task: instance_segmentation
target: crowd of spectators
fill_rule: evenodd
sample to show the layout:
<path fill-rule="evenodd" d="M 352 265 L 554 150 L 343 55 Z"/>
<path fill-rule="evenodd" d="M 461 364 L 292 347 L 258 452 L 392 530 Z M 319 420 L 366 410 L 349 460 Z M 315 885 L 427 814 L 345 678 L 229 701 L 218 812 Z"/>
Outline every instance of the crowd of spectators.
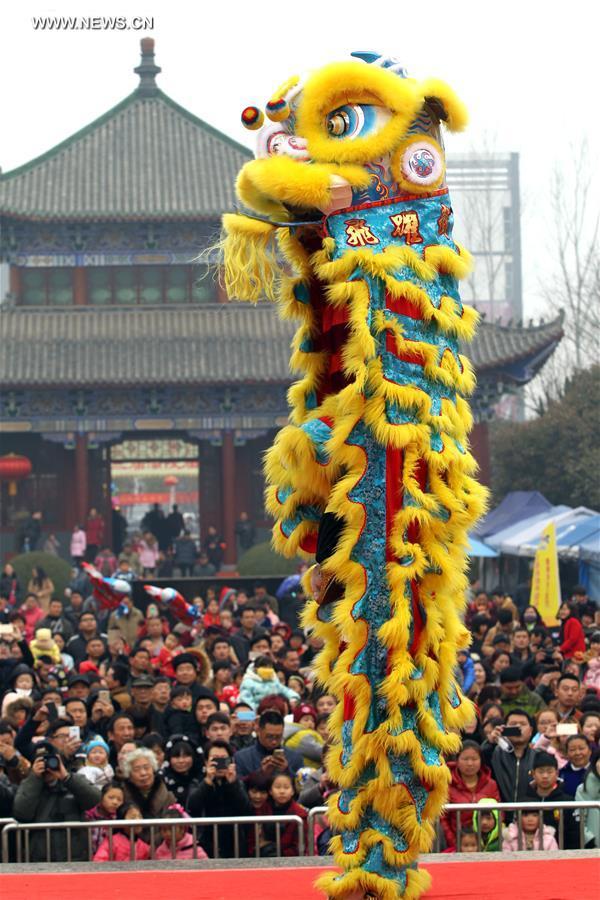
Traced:
<path fill-rule="evenodd" d="M 11 567 L 5 567 L 0 591 L 0 815 L 26 823 L 161 818 L 175 822 L 162 828 L 159 842 L 151 841 L 144 823 L 121 828 L 110 840 L 102 826 L 93 828 L 90 843 L 84 831 L 73 834 L 70 849 L 72 859 L 109 859 L 179 858 L 248 855 L 298 855 L 300 834 L 294 822 L 282 827 L 278 841 L 274 825 L 244 826 L 236 837 L 231 825 L 201 828 L 195 838 L 185 818 L 295 815 L 305 820 L 309 809 L 323 806 L 334 787 L 327 770 L 328 720 L 337 700 L 317 687 L 312 664 L 320 641 L 281 620 L 280 601 L 259 584 L 253 593 L 216 587 L 189 599 L 203 613 L 193 626 L 183 625 L 157 602 L 138 609 L 127 596 L 118 612 L 101 611 L 82 572 L 78 588 L 61 598 L 52 593 L 44 610 L 35 594 L 27 591 L 20 602 L 10 593 Z M 446 813 L 442 819 L 443 843 L 448 850 L 547 849 L 581 847 L 579 813 L 566 812 L 560 825 L 554 803 L 564 800 L 600 800 L 600 615 L 581 587 L 561 607 L 557 627 L 545 627 L 533 606 L 520 610 L 500 591 L 488 594 L 474 587 L 466 618 L 473 637 L 471 649 L 460 654 L 455 676 L 475 704 L 476 716 L 463 735 L 462 749 L 451 761 L 450 801 L 481 803 L 477 813 Z M 67 859 L 66 831 L 54 830 L 49 844 L 43 831 L 32 833 L 29 850 L 31 861 Z M 584 814 L 584 846 L 600 846 L 600 814 L 595 809 Z M 490 802 L 539 802 L 535 815 L 501 815 Z M 326 853 L 331 833 L 326 816 L 318 817 L 313 852 Z M 118 562 L 119 577 L 136 578 L 130 563 L 122 556 Z"/>

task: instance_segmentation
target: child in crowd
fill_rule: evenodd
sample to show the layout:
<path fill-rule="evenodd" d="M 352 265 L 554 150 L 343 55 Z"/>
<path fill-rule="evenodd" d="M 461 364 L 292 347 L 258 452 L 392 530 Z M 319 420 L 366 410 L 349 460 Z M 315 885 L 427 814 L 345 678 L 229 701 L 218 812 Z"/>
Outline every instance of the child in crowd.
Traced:
<path fill-rule="evenodd" d="M 211 626 L 220 626 L 221 622 L 219 606 L 219 603 L 216 597 L 211 597 L 207 604 L 206 611 L 203 617 L 204 628 L 207 628 Z"/>
<path fill-rule="evenodd" d="M 519 826 L 517 821 L 512 822 L 508 827 L 503 842 L 503 851 L 510 852 L 521 850 L 559 850 L 555 836 L 556 832 L 554 828 L 544 824 L 540 842 L 540 813 L 536 810 L 527 809 L 521 813 L 521 838 L 519 842 Z"/>
<path fill-rule="evenodd" d="M 307 821 L 307 810 L 297 802 L 293 777 L 288 773 L 279 773 L 272 778 L 268 792 L 268 800 L 256 811 L 256 815 L 272 816 L 277 815 L 295 815 Z M 297 823 L 291 822 L 280 826 L 280 844 L 281 856 L 299 856 L 299 837 Z M 266 823 L 259 828 L 259 835 L 260 857 L 266 857 L 277 856 L 277 827 L 275 823 Z M 249 856 L 255 856 L 254 829 L 251 829 L 249 840 Z M 304 839 L 306 842 L 307 832 L 305 827 Z"/>
<path fill-rule="evenodd" d="M 473 814 L 473 829 L 477 835 L 478 827 L 478 820 L 480 821 L 481 843 L 481 849 L 485 852 L 492 852 L 500 850 L 500 815 L 498 810 L 487 807 L 485 799 L 480 802 L 482 807 L 480 811 L 476 810 Z"/>
<path fill-rule="evenodd" d="M 245 779 L 245 784 L 249 799 L 253 809 L 253 814 L 257 815 L 259 810 L 268 800 L 269 794 L 270 778 L 259 771 L 249 774 Z"/>
<path fill-rule="evenodd" d="M 89 821 L 102 821 L 116 818 L 117 810 L 124 804 L 124 794 L 123 789 L 120 783 L 115 781 L 105 784 L 102 788 L 100 801 L 95 807 L 85 812 L 85 819 Z M 93 857 L 99 848 L 103 840 L 106 836 L 106 829 L 99 827 L 91 830 L 91 856 Z"/>
<path fill-rule="evenodd" d="M 461 833 L 460 843 L 458 852 L 465 853 L 470 853 L 479 852 L 478 839 L 476 832 L 472 828 L 464 828 Z"/>
<path fill-rule="evenodd" d="M 179 804 L 174 804 L 168 807 L 162 818 L 181 823 L 173 826 L 167 825 L 161 826 L 160 831 L 162 841 L 156 849 L 154 859 L 204 859 L 208 858 L 206 853 L 200 845 L 196 844 L 185 822 L 189 816 Z"/>
<path fill-rule="evenodd" d="M 177 733 L 183 734 L 195 731 L 195 722 L 192 710 L 192 690 L 187 686 L 179 685 L 172 690 L 170 702 L 164 713 L 164 732 L 169 735 Z"/>
<path fill-rule="evenodd" d="M 92 859 L 96 862 L 125 862 L 133 859 L 137 861 L 150 859 L 150 846 L 139 837 L 142 830 L 142 825 L 136 826 L 125 826 L 113 830 L 112 841 L 112 848 L 108 834 L 102 841 Z M 116 816 L 117 820 L 142 820 L 143 816 L 139 806 L 131 802 L 126 802 L 119 807 Z"/>
<path fill-rule="evenodd" d="M 87 742 L 84 748 L 85 756 L 85 765 L 78 770 L 89 782 L 97 787 L 102 787 L 112 782 L 114 775 L 113 767 L 109 763 L 109 747 L 102 737 L 97 736 Z"/>
<path fill-rule="evenodd" d="M 289 701 L 299 701 L 299 694 L 280 682 L 273 665 L 273 661 L 267 656 L 261 655 L 255 659 L 253 663 L 247 670 L 242 680 L 239 696 L 241 702 L 247 703 L 253 709 L 257 709 L 261 700 L 268 696 L 281 695 Z"/>

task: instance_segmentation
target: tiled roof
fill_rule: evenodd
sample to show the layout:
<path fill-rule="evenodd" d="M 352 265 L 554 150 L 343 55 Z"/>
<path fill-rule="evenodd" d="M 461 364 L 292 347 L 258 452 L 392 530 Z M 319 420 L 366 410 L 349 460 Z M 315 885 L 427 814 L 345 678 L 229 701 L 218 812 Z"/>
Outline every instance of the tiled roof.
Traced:
<path fill-rule="evenodd" d="M 272 304 L 264 303 L 255 306 L 234 303 L 191 307 L 122 308 L 6 309 L 0 312 L 0 389 L 31 386 L 154 385 L 208 383 L 284 383 L 289 381 L 289 346 L 294 330 L 293 323 L 280 320 Z M 561 317 L 553 322 L 531 328 L 509 327 L 483 322 L 472 345 L 465 349 L 480 374 L 515 363 L 533 359 L 556 345 L 562 334 Z"/>
<path fill-rule="evenodd" d="M 235 179 L 239 170 L 251 155 L 247 149 L 194 116 L 156 88 L 150 97 L 137 90 L 100 118 L 38 158 L 10 172 L 0 175 L 0 215 L 37 220 L 85 220 L 214 219 L 233 207 Z"/>
<path fill-rule="evenodd" d="M 550 322 L 542 322 L 538 325 L 501 325 L 483 320 L 480 324 L 473 345 L 465 351 L 480 374 L 487 370 L 500 367 L 507 368 L 512 364 L 537 359 L 542 356 L 539 365 L 543 363 L 563 336 L 563 314 L 561 309 L 557 318 Z"/>

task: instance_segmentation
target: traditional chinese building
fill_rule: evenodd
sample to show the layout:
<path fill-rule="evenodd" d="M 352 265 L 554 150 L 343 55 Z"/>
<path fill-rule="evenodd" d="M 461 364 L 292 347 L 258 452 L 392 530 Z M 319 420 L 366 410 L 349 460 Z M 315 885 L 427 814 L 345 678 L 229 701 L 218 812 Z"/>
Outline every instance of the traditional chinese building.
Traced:
<path fill-rule="evenodd" d="M 175 103 L 157 87 L 153 40 L 143 39 L 138 87 L 113 109 L 37 159 L 0 176 L 0 337 L 0 452 L 22 454 L 32 462 L 32 473 L 18 484 L 16 496 L 2 483 L 1 554 L 14 551 L 14 533 L 27 511 L 43 510 L 44 532 L 55 531 L 68 551 L 68 532 L 95 505 L 109 521 L 112 504 L 119 503 L 134 525 L 151 502 L 179 503 L 197 534 L 214 523 L 228 542 L 227 563 L 235 562 L 235 523 L 242 509 L 267 528 L 263 506 L 262 455 L 287 417 L 288 359 L 293 326 L 279 320 L 272 306 L 226 303 L 204 251 L 216 240 L 221 214 L 234 206 L 234 178 L 250 152 Z M 500 396 L 531 379 L 561 338 L 561 319 L 528 329 L 484 322 L 470 351 L 479 376 L 473 444 L 485 477 L 489 477 L 486 421 Z"/>

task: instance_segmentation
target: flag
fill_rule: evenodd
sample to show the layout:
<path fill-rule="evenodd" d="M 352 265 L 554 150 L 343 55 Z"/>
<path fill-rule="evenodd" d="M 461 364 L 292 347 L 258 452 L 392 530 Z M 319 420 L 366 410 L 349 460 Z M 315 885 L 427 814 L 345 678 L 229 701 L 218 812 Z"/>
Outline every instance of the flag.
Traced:
<path fill-rule="evenodd" d="M 561 603 L 561 599 L 555 523 L 552 522 L 543 530 L 535 557 L 530 600 L 530 604 L 537 609 L 546 625 L 550 626 L 558 624 L 557 613 Z"/>

